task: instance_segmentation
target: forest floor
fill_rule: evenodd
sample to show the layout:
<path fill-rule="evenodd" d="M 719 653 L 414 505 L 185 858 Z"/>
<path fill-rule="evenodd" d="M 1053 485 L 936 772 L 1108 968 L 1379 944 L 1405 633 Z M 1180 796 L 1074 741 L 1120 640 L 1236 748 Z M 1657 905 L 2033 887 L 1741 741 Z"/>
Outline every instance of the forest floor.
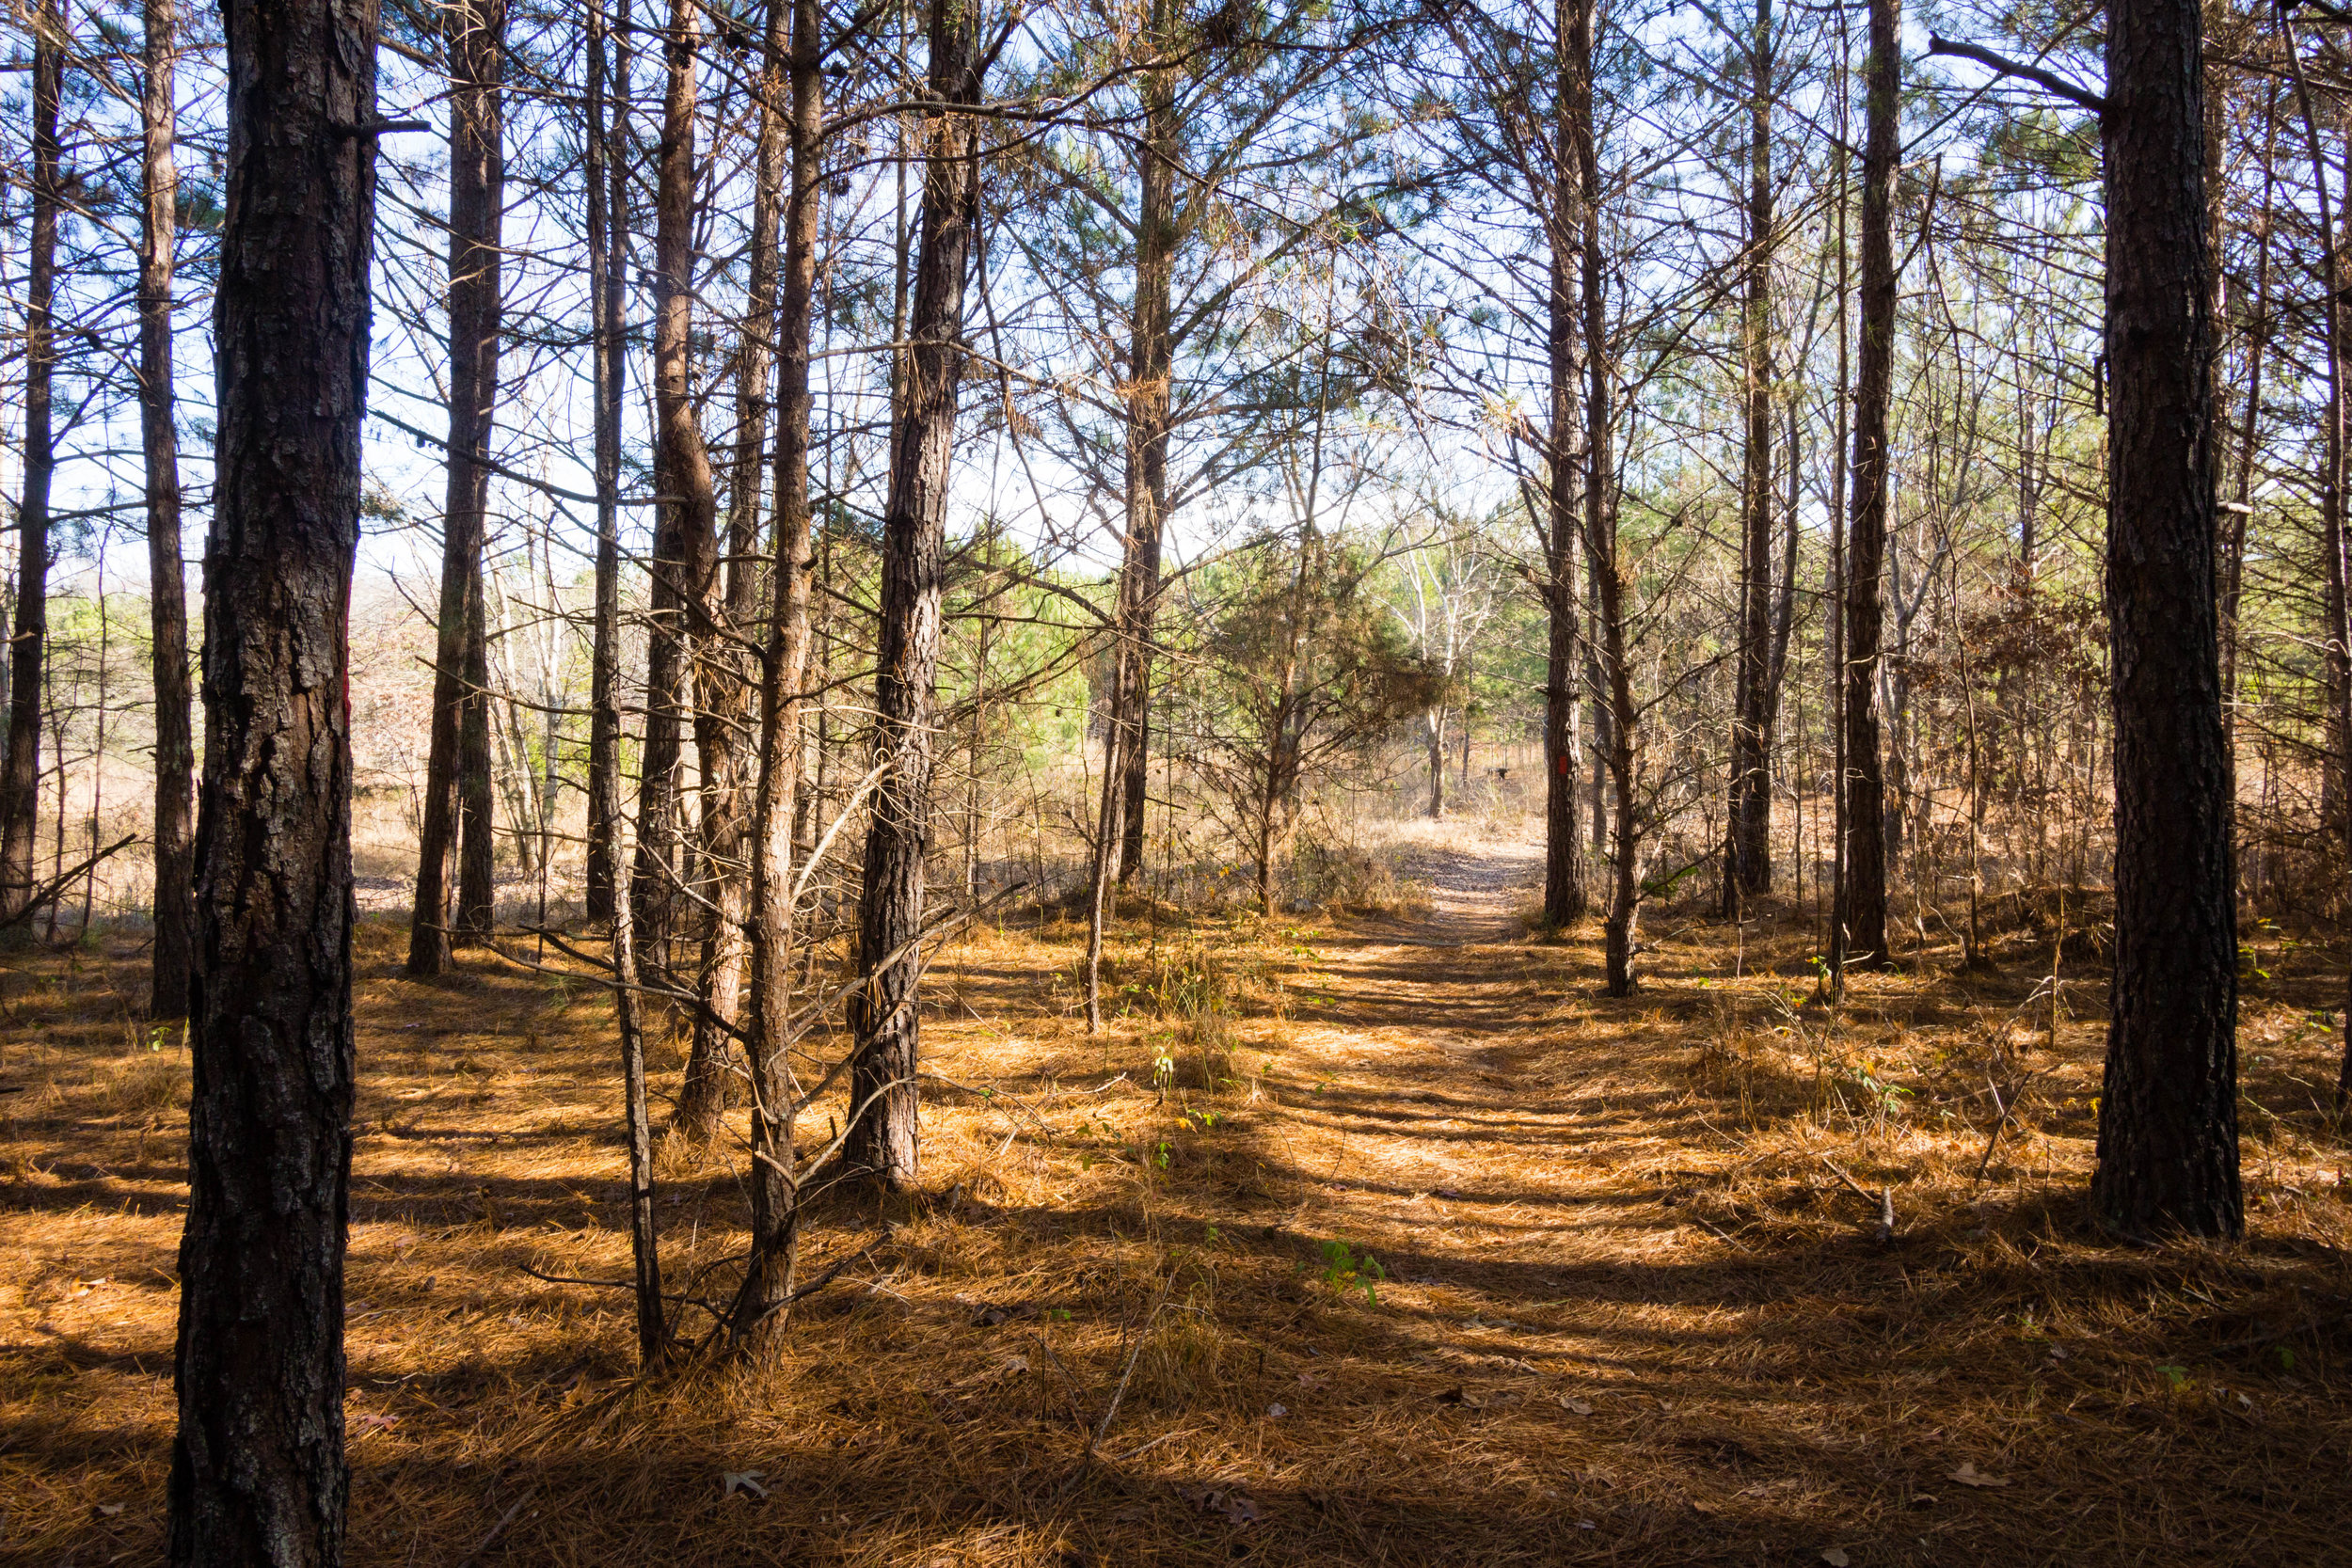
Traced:
<path fill-rule="evenodd" d="M 2017 923 L 1978 972 L 1933 943 L 1830 1008 L 1812 996 L 1809 921 L 1767 915 L 1740 929 L 1664 908 L 1651 914 L 1640 995 L 1601 996 L 1597 926 L 1547 941 L 1525 930 L 1538 866 L 1528 844 L 1463 830 L 1406 846 L 1426 896 L 1382 914 L 1128 919 L 1114 946 L 1117 1019 L 1091 1039 L 1075 1013 L 1076 926 L 1007 921 L 951 944 L 933 963 L 925 1027 L 927 1085 L 921 1196 L 828 1196 L 810 1228 L 804 1266 L 855 1260 L 796 1312 L 777 1360 L 637 1382 L 626 1293 L 532 1276 L 624 1277 L 628 1254 L 610 1006 L 595 986 L 476 959 L 442 984 L 401 979 L 398 926 L 364 924 L 357 961 L 360 1092 L 347 1294 L 354 1564 L 1816 1563 L 2343 1562 L 2352 1501 L 2352 1195 L 2342 1132 L 2326 1114 L 2344 954 L 2267 932 L 2250 945 L 2243 1042 L 2249 1238 L 2232 1245 L 2113 1246 L 2081 1223 L 2104 1023 L 2094 922 L 2074 926 L 2051 1017 L 2051 923 Z M 0 1560 L 154 1561 L 163 1532 L 186 1085 L 182 1053 L 134 1021 L 144 961 L 128 942 L 0 958 Z M 682 1295 L 743 1241 L 735 1147 L 662 1151 L 665 1268 Z"/>

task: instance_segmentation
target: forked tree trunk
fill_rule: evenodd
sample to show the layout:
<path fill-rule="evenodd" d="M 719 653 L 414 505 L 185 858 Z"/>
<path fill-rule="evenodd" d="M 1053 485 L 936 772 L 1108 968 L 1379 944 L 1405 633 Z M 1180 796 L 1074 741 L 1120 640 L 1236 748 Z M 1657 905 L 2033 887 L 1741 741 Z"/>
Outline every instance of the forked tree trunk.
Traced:
<path fill-rule="evenodd" d="M 198 941 L 190 1021 L 189 1204 L 179 1259 L 178 1423 L 168 1482 L 168 1561 L 311 1568 L 342 1562 L 348 1478 L 343 1448 L 343 1275 L 354 1076 L 347 613 L 358 531 L 375 144 L 375 101 L 376 7 L 362 0 L 229 0 L 222 9 L 228 58 L 226 208 L 215 297 L 217 390 L 215 508 L 205 556 L 204 760 L 198 834 Z"/>
<path fill-rule="evenodd" d="M 2222 719 L 2216 593 L 2217 459 L 2211 361 L 2215 349 L 2204 192 L 2202 26 L 2198 0 L 2115 0 L 2108 8 L 2104 138 L 2107 209 L 2106 348 L 2110 370 L 2107 587 L 2115 723 L 2116 949 L 2091 1206 L 2108 1229 L 2134 1238 L 2171 1231 L 2233 1238 L 2243 1231 L 2236 1127 L 2236 949 L 2227 744 Z"/>
<path fill-rule="evenodd" d="M 655 471 L 660 493 L 651 573 L 646 712 L 631 895 L 640 959 L 666 972 L 670 965 L 684 848 L 680 791 L 686 712 L 691 704 L 691 644 L 716 567 L 714 479 L 690 392 L 696 170 L 695 127 L 696 63 L 702 11 L 694 0 L 672 0 L 665 38 L 667 78 L 657 183 L 655 374 Z"/>
<path fill-rule="evenodd" d="M 487 929 L 489 808 L 486 641 L 483 576 L 489 472 L 486 462 L 498 388 L 502 209 L 502 86 L 506 0 L 462 0 L 446 18 L 446 48 L 453 74 L 450 103 L 449 407 L 442 568 L 426 775 L 407 971 L 418 977 L 447 970 L 456 932 Z M 458 862 L 458 908 L 453 920 L 450 878 L 453 860 Z"/>
<path fill-rule="evenodd" d="M 1885 793 L 1880 718 L 1880 669 L 1889 482 L 1889 429 L 1897 290 L 1891 230 L 1899 151 L 1899 0 L 1870 0 L 1860 246 L 1860 339 L 1854 404 L 1852 506 L 1845 587 L 1845 906 L 1841 956 L 1843 962 L 1876 969 L 1888 962 Z"/>
<path fill-rule="evenodd" d="M 920 933 L 924 900 L 924 855 L 930 841 L 935 673 L 939 653 L 945 516 L 962 350 L 964 294 L 977 196 L 974 121 L 956 110 L 978 103 L 977 7 L 968 0 L 932 0 L 928 22 L 930 104 L 925 119 L 925 170 L 901 410 L 897 420 L 882 545 L 882 609 L 876 685 L 875 761 L 880 772 L 864 854 L 857 963 L 865 980 L 847 1008 L 855 1056 L 850 1159 L 888 1187 L 911 1186 L 917 1169 Z"/>
<path fill-rule="evenodd" d="M 144 0 L 143 206 L 139 276 L 141 431 L 144 449 L 155 722 L 154 920 L 150 1013 L 160 1020 L 186 1016 L 194 938 L 193 729 L 182 535 L 172 332 L 177 175 L 175 163 L 177 23 L 174 0 Z"/>
<path fill-rule="evenodd" d="M 61 0 L 43 0 L 35 21 L 32 82 L 32 187 L 24 345 L 25 378 L 24 489 L 18 514 L 19 576 L 9 654 L 9 708 L 5 757 L 0 759 L 0 923 L 24 916 L 34 891 L 47 622 L 50 499 L 55 466 L 53 421 L 55 266 L 60 206 L 58 122 L 66 22 Z"/>

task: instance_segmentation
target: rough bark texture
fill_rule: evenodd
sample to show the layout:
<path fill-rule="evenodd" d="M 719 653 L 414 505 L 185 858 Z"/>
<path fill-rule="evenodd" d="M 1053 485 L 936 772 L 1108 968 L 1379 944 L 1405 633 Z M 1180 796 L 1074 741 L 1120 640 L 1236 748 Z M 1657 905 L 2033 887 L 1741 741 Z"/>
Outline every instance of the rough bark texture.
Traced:
<path fill-rule="evenodd" d="M 450 103 L 449 392 L 442 559 L 433 703 L 421 825 L 419 867 L 407 966 L 411 975 L 439 974 L 450 966 L 453 928 L 486 929 L 488 879 L 481 862 L 487 847 L 487 718 L 482 688 L 486 682 L 483 571 L 489 471 L 486 462 L 497 392 L 500 334 L 504 0 L 463 0 L 447 13 L 445 45 L 453 74 Z M 460 870 L 461 888 L 456 920 L 452 920 L 450 875 L 462 827 L 467 863 Z"/>
<path fill-rule="evenodd" d="M 0 759 L 0 922 L 23 916 L 34 892 L 36 831 L 40 786 L 51 490 L 55 468 L 52 403 L 56 356 L 53 316 L 56 252 L 60 202 L 58 121 L 65 22 L 60 0 L 44 0 L 36 21 L 32 79 L 32 183 L 24 345 L 25 380 L 24 490 L 19 506 L 19 578 L 9 652 L 8 721 L 5 757 Z"/>
<path fill-rule="evenodd" d="M 1151 691 L 1151 640 L 1159 593 L 1163 539 L 1168 502 L 1168 470 L 1173 375 L 1171 305 L 1173 266 L 1177 242 L 1175 186 L 1179 150 L 1173 86 L 1157 71 L 1142 82 L 1143 136 L 1139 144 L 1136 264 L 1126 406 L 1126 484 L 1128 530 L 1122 573 L 1119 721 L 1122 734 L 1122 826 L 1118 845 L 1117 878 L 1124 885 L 1143 863 Z M 1156 0 L 1152 24 L 1162 44 L 1170 21 L 1168 0 Z"/>
<path fill-rule="evenodd" d="M 1769 770 L 1772 559 L 1771 272 L 1775 221 L 1771 154 L 1772 74 L 1772 0 L 1756 0 L 1750 48 L 1749 189 L 1746 211 L 1741 358 L 1744 440 L 1740 620 L 1722 905 L 1725 919 L 1738 919 L 1746 896 L 1769 890 L 1771 800 Z"/>
<path fill-rule="evenodd" d="M 695 737 L 702 784 L 699 857 L 709 911 L 705 913 L 696 1016 L 675 1122 L 678 1131 L 700 1141 L 716 1134 L 732 1081 L 730 1039 L 719 1023 L 737 1019 L 742 983 L 748 837 L 755 806 L 745 765 L 757 757 L 744 737 L 755 736 L 756 684 L 734 639 L 714 637 L 700 641 Z M 724 594 L 706 613 L 737 636 L 750 636 L 755 611 L 761 501 L 776 312 L 778 224 L 781 214 L 788 135 L 786 65 L 787 0 L 770 0 L 764 35 L 744 335 L 737 362 L 737 441 L 731 463 Z"/>
<path fill-rule="evenodd" d="M 2172 1231 L 2235 1237 L 2243 1227 L 2235 1117 L 2236 941 L 2227 747 L 2222 720 L 2216 597 L 2217 474 L 2211 360 L 2215 351 L 2203 178 L 2203 53 L 2198 0 L 2117 0 L 2108 9 L 2106 110 L 2104 119 L 2108 222 L 2106 342 L 2111 379 L 2106 583 L 2115 720 L 2116 951 L 2092 1206 L 2108 1228 L 2132 1237 Z"/>
<path fill-rule="evenodd" d="M 586 914 L 595 923 L 614 919 L 620 847 L 618 752 L 622 732 L 617 692 L 620 674 L 618 508 L 621 422 L 626 388 L 623 333 L 623 290 L 627 274 L 628 166 L 625 124 L 628 75 L 626 0 L 621 7 L 617 31 L 605 24 L 600 6 L 592 1 L 589 35 L 586 154 L 587 214 L 591 302 L 595 322 L 594 366 L 596 549 L 595 561 L 587 815 Z"/>
<path fill-rule="evenodd" d="M 1889 482 L 1889 430 L 1897 285 L 1891 230 L 1899 150 L 1899 14 L 1898 0 L 1870 0 L 1865 143 L 1862 174 L 1859 342 L 1854 406 L 1852 508 L 1845 584 L 1845 925 L 1839 949 L 1844 961 L 1871 969 L 1887 962 L 1885 792 L 1880 719 L 1880 672 Z"/>
<path fill-rule="evenodd" d="M 799 1165 L 794 1145 L 795 1103 L 800 1088 L 790 1066 L 793 833 L 802 751 L 802 686 L 811 649 L 810 364 L 814 283 L 823 171 L 818 143 L 822 121 L 821 34 L 818 0 L 793 0 L 790 42 L 790 185 L 787 212 L 778 341 L 775 580 L 761 692 L 759 756 L 754 819 L 748 1051 L 754 1092 L 752 1201 L 753 1248 L 731 1332 L 740 1343 L 756 1343 L 773 1335 L 791 1294 L 796 1262 Z"/>
<path fill-rule="evenodd" d="M 655 471 L 660 493 L 649 591 L 648 677 L 632 896 L 640 959 L 668 968 L 682 863 L 680 778 L 693 623 L 710 589 L 716 565 L 715 482 L 690 393 L 696 166 L 694 117 L 701 10 L 693 0 L 672 0 L 665 38 L 667 74 L 656 201 Z"/>
<path fill-rule="evenodd" d="M 354 1070 L 347 612 L 358 529 L 361 424 L 366 386 L 374 136 L 376 9 L 368 0 L 230 0 L 223 12 L 229 67 L 226 210 L 216 296 L 217 445 L 215 513 L 205 553 L 205 749 L 197 846 L 198 947 L 192 997 L 189 1209 L 182 1246 L 177 1370 L 179 1422 L 170 1472 L 168 1560 L 175 1564 L 333 1565 L 342 1561 L 347 1478 L 343 1450 L 343 1266 Z"/>
<path fill-rule="evenodd" d="M 857 964 L 866 980 L 847 1007 L 856 1055 L 851 1085 L 856 1115 L 848 1157 L 889 1186 L 912 1184 L 916 1169 L 919 946 L 930 810 L 935 673 L 939 655 L 944 526 L 962 347 L 964 293 L 976 201 L 973 120 L 951 111 L 979 101 L 976 8 L 960 0 L 933 0 L 928 23 L 930 100 L 940 107 L 925 116 L 926 161 L 902 407 L 896 425 L 882 549 L 882 610 L 875 705 L 875 765 L 881 769 L 864 856 Z"/>
<path fill-rule="evenodd" d="M 1545 705 L 1545 923 L 1562 928 L 1583 917 L 1588 904 L 1577 820 L 1581 749 L 1579 723 L 1580 495 L 1584 440 L 1576 407 L 1583 366 L 1577 259 L 1584 242 L 1580 212 L 1579 137 L 1589 135 L 1589 94 L 1581 84 L 1588 59 L 1572 58 L 1567 42 L 1576 35 L 1575 0 L 1557 7 L 1555 20 L 1564 44 L 1555 101 L 1552 198 L 1547 225 L 1549 255 L 1548 329 L 1550 386 L 1543 594 L 1547 619 Z"/>
<path fill-rule="evenodd" d="M 1605 984 L 1611 996 L 1629 995 L 1637 985 L 1634 963 L 1640 905 L 1641 827 L 1637 793 L 1637 723 L 1628 631 L 1629 581 L 1619 556 L 1612 421 L 1613 382 L 1610 371 L 1593 72 L 1597 0 L 1572 0 L 1563 35 L 1573 91 L 1566 116 L 1580 216 L 1579 282 L 1584 369 L 1582 529 L 1594 589 L 1594 638 L 1609 721 L 1607 765 L 1611 786 L 1611 893 L 1604 922 Z"/>
<path fill-rule="evenodd" d="M 154 1018 L 184 1017 L 187 1009 L 194 941 L 194 754 L 186 603 L 183 576 L 172 333 L 177 174 L 174 158 L 177 24 L 174 0 L 144 0 L 143 200 L 139 282 L 141 430 L 144 451 L 155 723 L 153 938 L 150 1009 Z"/>

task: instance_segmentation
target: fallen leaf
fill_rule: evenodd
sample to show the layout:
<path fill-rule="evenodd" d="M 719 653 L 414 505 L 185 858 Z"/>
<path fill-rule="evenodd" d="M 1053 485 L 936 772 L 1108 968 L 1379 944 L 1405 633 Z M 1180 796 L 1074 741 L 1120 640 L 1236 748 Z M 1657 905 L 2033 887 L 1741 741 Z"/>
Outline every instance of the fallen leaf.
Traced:
<path fill-rule="evenodd" d="M 2003 1487 L 2010 1484 L 2010 1479 L 1994 1476 L 1978 1471 L 1972 1462 L 1963 1461 L 1958 1468 L 1949 1474 L 1947 1479 L 1964 1485 L 1979 1488 Z"/>
<path fill-rule="evenodd" d="M 1322 1375 L 1310 1371 L 1303 1371 L 1297 1374 L 1296 1381 L 1300 1386 L 1311 1389 L 1316 1389 L 1325 1386 L 1327 1381 Z"/>
<path fill-rule="evenodd" d="M 1820 1553 L 1820 1560 L 1833 1568 L 1850 1568 L 1851 1560 L 1847 1552 L 1837 1546 L 1831 1546 L 1822 1549 Z"/>
<path fill-rule="evenodd" d="M 382 1413 L 367 1412 L 352 1418 L 348 1424 L 351 1428 L 358 1430 L 388 1430 L 398 1424 L 399 1417 Z"/>
<path fill-rule="evenodd" d="M 1558 1397 L 1560 1404 L 1571 1413 L 1581 1417 L 1591 1416 L 1594 1412 L 1594 1405 L 1582 1400 L 1564 1394 Z"/>
<path fill-rule="evenodd" d="M 119 1515 L 125 1512 L 126 1505 L 118 1504 L 93 1504 L 93 1512 L 101 1516 L 111 1517 Z"/>
<path fill-rule="evenodd" d="M 1931 1494 L 1921 1493 L 1911 1496 L 1910 1501 L 1915 1505 L 1934 1503 L 1939 1500 L 1936 1496 Z"/>
<path fill-rule="evenodd" d="M 764 1478 L 764 1471 L 753 1470 L 745 1472 L 723 1472 L 723 1498 L 740 1491 L 758 1499 L 767 1499 L 770 1491 L 761 1483 Z"/>
<path fill-rule="evenodd" d="M 2063 1361 L 2069 1358 L 2071 1353 L 2063 1346 L 2052 1345 L 2048 1353 L 2051 1359 L 2057 1361 Z"/>
<path fill-rule="evenodd" d="M 1718 1505 L 1693 1498 L 1689 1503 L 1694 1512 L 1704 1515 L 1713 1514 L 1719 1511 Z"/>

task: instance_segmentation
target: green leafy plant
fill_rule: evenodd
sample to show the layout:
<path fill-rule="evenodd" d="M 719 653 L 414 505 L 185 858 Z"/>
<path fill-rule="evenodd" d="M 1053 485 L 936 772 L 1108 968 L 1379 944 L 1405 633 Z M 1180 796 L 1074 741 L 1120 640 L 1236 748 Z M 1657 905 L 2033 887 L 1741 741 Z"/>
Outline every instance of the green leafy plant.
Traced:
<path fill-rule="evenodd" d="M 1385 1269 L 1369 1251 L 1359 1254 L 1345 1241 L 1335 1239 L 1322 1243 L 1324 1261 L 1323 1278 L 1327 1286 L 1338 1292 L 1361 1289 L 1369 1305 L 1377 1306 L 1376 1284 L 1386 1278 Z"/>

